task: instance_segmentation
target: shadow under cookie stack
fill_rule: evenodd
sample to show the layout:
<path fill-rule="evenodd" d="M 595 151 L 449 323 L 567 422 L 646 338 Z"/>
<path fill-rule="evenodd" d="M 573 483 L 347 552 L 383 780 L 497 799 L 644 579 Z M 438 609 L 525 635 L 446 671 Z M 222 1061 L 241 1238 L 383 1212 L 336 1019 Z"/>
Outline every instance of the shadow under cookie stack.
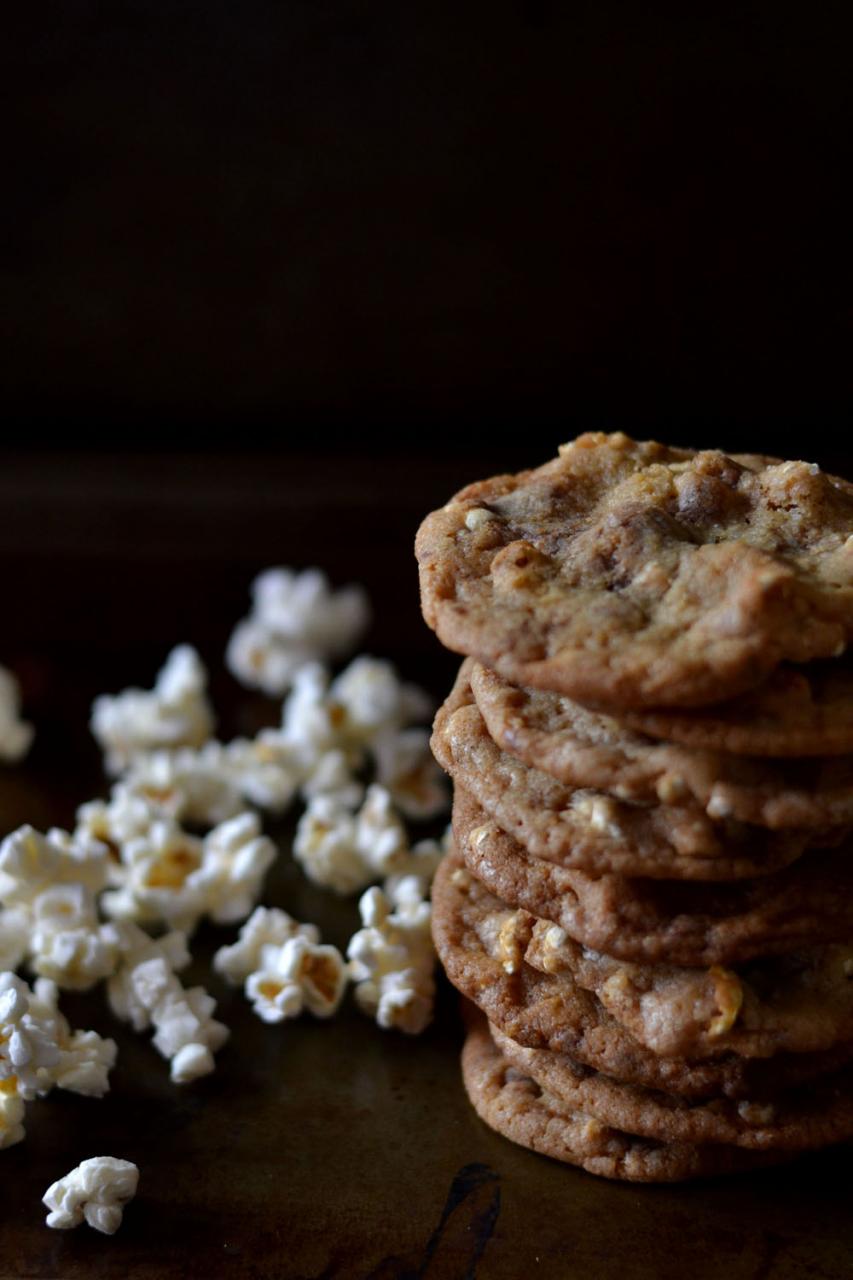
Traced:
<path fill-rule="evenodd" d="M 470 1100 L 485 1123 L 517 1143 L 606 1177 L 641 1181 L 671 1181 L 759 1167 L 853 1137 L 853 851 L 846 839 L 853 822 L 853 667 L 844 653 L 853 635 L 853 486 L 807 463 L 676 449 L 614 435 L 582 435 L 540 469 L 472 484 L 423 522 L 416 543 L 424 616 L 447 647 L 466 656 L 453 691 L 435 720 L 433 752 L 454 781 L 453 842 L 433 891 L 433 936 L 448 978 L 467 999 L 462 1072 Z"/>

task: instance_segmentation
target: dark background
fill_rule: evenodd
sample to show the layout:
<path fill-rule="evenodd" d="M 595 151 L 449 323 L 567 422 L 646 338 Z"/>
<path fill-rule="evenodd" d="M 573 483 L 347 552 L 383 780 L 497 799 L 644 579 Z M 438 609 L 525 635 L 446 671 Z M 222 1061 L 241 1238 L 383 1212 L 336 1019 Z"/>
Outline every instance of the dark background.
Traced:
<path fill-rule="evenodd" d="M 10 142 L 4 161 L 0 394 L 6 407 L 6 447 L 370 450 L 425 455 L 454 448 L 511 465 L 549 456 L 557 441 L 587 427 L 615 426 L 684 442 L 811 454 L 849 429 L 851 304 L 849 257 L 850 6 L 663 4 L 374 0 L 66 0 L 18 7 L 4 16 L 3 60 Z"/>

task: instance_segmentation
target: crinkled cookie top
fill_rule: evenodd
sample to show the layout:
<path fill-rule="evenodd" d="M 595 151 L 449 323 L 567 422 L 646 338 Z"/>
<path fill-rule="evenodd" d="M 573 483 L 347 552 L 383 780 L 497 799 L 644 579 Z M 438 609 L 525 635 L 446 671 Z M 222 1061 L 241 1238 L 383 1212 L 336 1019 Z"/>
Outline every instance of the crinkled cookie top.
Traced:
<path fill-rule="evenodd" d="M 670 448 L 654 442 L 638 443 L 621 434 L 589 433 L 562 447 L 557 458 L 538 469 L 472 484 L 422 523 L 416 542 L 424 616 L 447 647 L 474 656 L 515 683 L 557 691 L 589 704 L 607 707 L 701 706 L 734 696 L 755 685 L 784 661 L 799 662 L 841 655 L 853 634 L 853 486 L 807 463 Z"/>

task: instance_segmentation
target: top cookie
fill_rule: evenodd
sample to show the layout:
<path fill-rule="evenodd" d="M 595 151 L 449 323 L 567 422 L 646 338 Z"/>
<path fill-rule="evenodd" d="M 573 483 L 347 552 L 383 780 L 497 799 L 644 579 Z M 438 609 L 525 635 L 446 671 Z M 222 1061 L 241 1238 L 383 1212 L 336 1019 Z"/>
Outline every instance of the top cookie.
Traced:
<path fill-rule="evenodd" d="M 416 541 L 424 616 L 448 648 L 474 656 L 514 683 L 553 690 L 596 705 L 623 708 L 705 705 L 733 697 L 758 683 L 783 661 L 803 662 L 842 654 L 853 631 L 853 486 L 806 463 L 670 448 L 653 442 L 637 443 L 622 434 L 590 433 L 561 448 L 558 458 L 535 470 L 474 483 L 423 522 Z"/>

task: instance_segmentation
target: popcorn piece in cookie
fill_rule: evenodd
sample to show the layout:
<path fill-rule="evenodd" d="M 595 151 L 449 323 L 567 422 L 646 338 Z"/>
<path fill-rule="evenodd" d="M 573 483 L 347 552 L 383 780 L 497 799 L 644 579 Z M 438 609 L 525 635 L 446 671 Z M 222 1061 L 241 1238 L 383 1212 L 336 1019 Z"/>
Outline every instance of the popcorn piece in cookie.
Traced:
<path fill-rule="evenodd" d="M 0 666 L 0 760 L 11 763 L 21 760 L 28 753 L 34 734 L 33 726 L 20 719 L 20 695 L 17 680 L 6 668 Z"/>
<path fill-rule="evenodd" d="M 206 693 L 206 670 L 193 647 L 184 645 L 174 649 L 157 677 L 153 691 L 130 688 L 115 696 L 103 695 L 96 699 L 92 707 L 91 728 L 105 755 L 105 767 L 113 775 L 121 773 L 138 754 L 162 748 L 175 748 L 181 746 L 199 746 L 210 737 L 213 727 L 213 715 Z"/>
<path fill-rule="evenodd" d="M 45 1219 L 48 1227 L 60 1229 L 74 1228 L 85 1220 L 89 1226 L 105 1234 L 112 1235 L 121 1224 L 125 1205 L 136 1195 L 140 1171 L 134 1163 L 108 1156 L 97 1156 L 86 1160 L 50 1186 L 43 1197 L 43 1202 L 50 1211 Z"/>
<path fill-rule="evenodd" d="M 238 624 L 229 642 L 226 657 L 227 665 L 237 679 L 272 696 L 280 695 L 289 688 L 300 668 L 313 661 L 339 657 L 354 646 L 370 621 L 369 605 L 363 589 L 353 585 L 333 592 L 325 575 L 315 568 L 299 573 L 282 568 L 265 571 L 252 583 L 253 607 L 251 615 Z"/>
<path fill-rule="evenodd" d="M 264 948 L 280 949 L 284 943 L 295 937 L 303 937 L 314 944 L 320 941 L 319 931 L 314 924 L 300 924 L 284 911 L 277 908 L 257 907 L 241 928 L 236 943 L 220 948 L 214 955 L 212 966 L 234 986 L 243 983 L 253 972 L 261 967 L 261 959 Z"/>
<path fill-rule="evenodd" d="M 265 1022 L 276 1023 L 288 1018 L 298 1016 L 306 1009 L 316 1017 L 324 1018 L 332 1015 L 340 1005 L 348 979 L 347 965 L 341 954 L 333 945 L 316 943 L 302 934 L 289 938 L 281 947 L 266 946 L 261 949 L 259 968 L 248 976 L 245 985 L 245 992 L 258 1016 Z"/>
<path fill-rule="evenodd" d="M 350 941 L 347 953 L 358 1006 L 384 1028 L 396 1028 L 411 1034 L 421 1033 L 432 1019 L 435 988 L 433 974 L 435 959 L 430 932 L 431 905 L 422 897 L 422 885 L 417 877 L 404 877 L 389 887 L 389 894 L 374 886 L 361 897 L 359 906 L 363 927 Z"/>

